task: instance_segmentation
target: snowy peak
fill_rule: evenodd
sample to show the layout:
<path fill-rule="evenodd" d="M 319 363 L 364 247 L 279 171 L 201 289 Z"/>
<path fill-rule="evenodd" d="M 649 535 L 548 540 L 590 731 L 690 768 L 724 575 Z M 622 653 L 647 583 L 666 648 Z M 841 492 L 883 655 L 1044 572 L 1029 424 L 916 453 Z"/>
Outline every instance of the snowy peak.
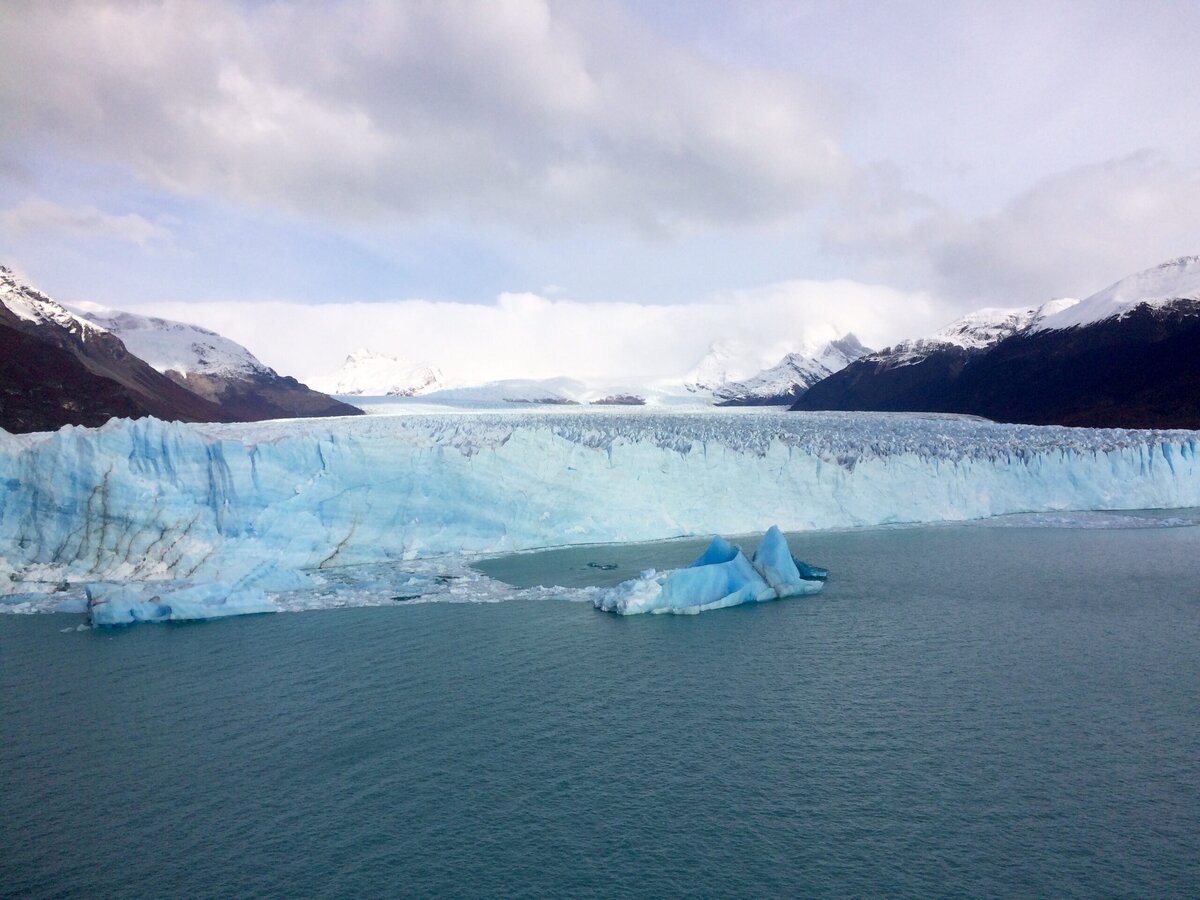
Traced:
<path fill-rule="evenodd" d="M 249 350 L 232 340 L 200 326 L 120 311 L 94 304 L 81 304 L 78 308 L 79 315 L 118 336 L 129 350 L 160 372 L 177 372 L 183 375 L 194 374 L 221 377 L 247 377 L 257 375 L 275 375 L 274 371 L 259 361 Z"/>
<path fill-rule="evenodd" d="M 281 376 L 259 360 L 242 345 L 211 330 L 195 325 L 119 311 L 94 304 L 84 304 L 78 311 L 108 330 L 122 341 L 130 352 L 170 380 L 219 408 L 219 417 L 224 420 L 241 421 L 298 417 L 356 415 L 360 411 L 311 389 L 291 378 Z"/>
<path fill-rule="evenodd" d="M 34 325 L 48 325 L 62 328 L 86 341 L 89 337 L 107 330 L 77 315 L 28 284 L 6 267 L 0 266 L 0 303 L 19 319 Z"/>
<path fill-rule="evenodd" d="M 425 363 L 414 363 L 363 348 L 351 352 L 340 370 L 322 381 L 324 388 L 332 394 L 378 396 L 416 396 L 444 388 L 444 378 L 438 369 Z"/>
<path fill-rule="evenodd" d="M 972 312 L 939 330 L 928 339 L 938 343 L 949 344 L 967 349 L 981 349 L 994 344 L 1026 328 L 1038 313 L 1039 307 L 1023 309 L 985 308 Z"/>
<path fill-rule="evenodd" d="M 0 269 L 0 428 L 16 432 L 51 430 L 66 424 L 96 426 L 114 417 L 154 416 L 163 419 L 191 421 L 250 421 L 295 417 L 360 415 L 361 411 L 307 388 L 292 378 L 281 377 L 237 343 L 205 328 L 128 313 L 88 303 L 74 312 L 28 286 L 8 269 Z"/>
<path fill-rule="evenodd" d="M 816 362 L 831 372 L 838 371 L 850 363 L 874 351 L 863 345 L 853 333 L 848 333 L 842 338 L 829 342 L 813 357 Z"/>
<path fill-rule="evenodd" d="M 722 340 L 711 343 L 708 351 L 698 364 L 684 378 L 684 386 L 690 392 L 712 391 L 729 382 L 749 376 L 756 370 L 756 366 L 747 361 L 755 355 L 751 348 L 741 342 L 733 340 Z"/>
<path fill-rule="evenodd" d="M 1033 330 L 1055 330 L 1087 325 L 1128 314 L 1135 308 L 1144 304 L 1153 307 L 1167 306 L 1177 301 L 1200 301 L 1200 256 L 1184 256 L 1127 277 L 1089 297 L 1070 309 L 1047 315 L 1043 321 L 1034 326 Z"/>
<path fill-rule="evenodd" d="M 1012 336 L 1035 328 L 1048 317 L 1059 315 L 1079 304 L 1078 300 L 1071 298 L 1059 298 L 1037 307 L 1019 308 L 984 308 L 970 313 L 950 323 L 926 338 L 903 341 L 877 355 L 893 366 L 909 365 L 927 358 L 930 354 L 949 347 L 954 347 L 969 351 L 985 350 Z"/>
<path fill-rule="evenodd" d="M 850 332 L 842 338 L 828 343 L 811 356 L 800 353 L 789 353 L 774 366 L 742 381 L 731 381 L 713 388 L 714 399 L 719 403 L 734 404 L 782 404 L 792 402 L 813 385 L 871 352 Z"/>
<path fill-rule="evenodd" d="M 1196 427 L 1200 419 L 1200 287 L 1200 257 L 1184 257 L 1131 276 L 1081 301 L 1065 299 L 1026 309 L 985 309 L 965 316 L 922 341 L 908 341 L 864 359 L 810 389 L 792 408 L 802 410 L 918 411 L 978 415 L 1000 421 L 1094 427 Z"/>
<path fill-rule="evenodd" d="M 15 432 L 54 430 L 65 424 L 98 425 L 113 417 L 137 417 L 146 415 L 191 421 L 214 421 L 220 416 L 219 407 L 151 368 L 116 335 L 78 315 L 39 292 L 6 268 L 0 270 L 0 428 Z"/>

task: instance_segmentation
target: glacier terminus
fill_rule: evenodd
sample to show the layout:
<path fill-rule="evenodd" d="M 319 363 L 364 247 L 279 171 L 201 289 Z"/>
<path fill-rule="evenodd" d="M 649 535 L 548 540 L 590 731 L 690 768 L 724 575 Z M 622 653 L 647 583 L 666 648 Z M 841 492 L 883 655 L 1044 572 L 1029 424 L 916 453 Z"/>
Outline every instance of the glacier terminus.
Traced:
<path fill-rule="evenodd" d="M 92 583 L 93 608 L 116 596 L 135 600 L 147 618 L 172 618 L 170 595 L 180 611 L 212 600 L 216 613 L 270 610 L 273 594 L 300 589 L 313 574 L 350 566 L 465 557 L 567 544 L 649 541 L 683 536 L 757 534 L 771 521 L 787 532 L 905 523 L 959 521 L 1012 513 L 1200 506 L 1199 433 L 1002 425 L 965 418 L 895 414 L 557 410 L 434 414 L 201 425 L 147 419 L 110 421 L 106 426 L 0 437 L 0 594 L 30 596 Z M 153 586 L 116 592 L 113 583 Z"/>

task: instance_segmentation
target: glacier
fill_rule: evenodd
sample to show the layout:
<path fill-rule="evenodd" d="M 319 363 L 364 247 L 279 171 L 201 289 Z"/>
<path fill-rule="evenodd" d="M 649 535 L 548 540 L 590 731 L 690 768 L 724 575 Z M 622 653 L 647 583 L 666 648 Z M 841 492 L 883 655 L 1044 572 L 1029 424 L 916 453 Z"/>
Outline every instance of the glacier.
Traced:
<path fill-rule="evenodd" d="M 699 558 L 684 568 L 662 573 L 649 570 L 600 594 L 592 601 L 597 609 L 624 615 L 652 613 L 692 614 L 744 604 L 802 596 L 820 592 L 828 574 L 826 570 L 796 561 L 791 556 L 786 540 L 776 525 L 772 526 L 764 536 L 752 558 L 748 559 L 740 548 L 718 534 Z"/>
<path fill-rule="evenodd" d="M 775 521 L 786 531 L 974 519 L 1013 513 L 1200 507 L 1199 433 L 1019 426 L 948 417 L 889 414 L 555 410 L 296 420 L 221 425 L 115 420 L 96 430 L 69 426 L 51 433 L 0 436 L 0 595 L 19 595 L 64 585 L 161 581 L 242 586 L 246 591 L 293 592 L 314 574 L 342 567 L 577 544 L 642 541 L 701 534 L 750 534 Z"/>

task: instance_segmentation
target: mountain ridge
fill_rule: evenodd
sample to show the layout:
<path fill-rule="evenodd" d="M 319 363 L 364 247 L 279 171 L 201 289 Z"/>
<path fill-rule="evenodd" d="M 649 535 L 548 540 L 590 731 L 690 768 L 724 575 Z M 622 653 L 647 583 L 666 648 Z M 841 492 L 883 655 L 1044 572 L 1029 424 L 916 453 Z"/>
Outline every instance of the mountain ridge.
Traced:
<path fill-rule="evenodd" d="M 217 406 L 234 421 L 252 421 L 276 418 L 360 415 L 360 410 L 312 389 L 289 376 L 282 376 L 259 360 L 244 346 L 212 330 L 187 323 L 132 313 L 85 303 L 74 308 L 73 313 L 119 337 L 130 351 L 176 383 Z"/>
<path fill-rule="evenodd" d="M 139 418 L 145 416 L 191 422 L 247 421 L 305 414 L 295 400 L 309 393 L 324 399 L 316 408 L 338 410 L 335 414 L 361 414 L 355 409 L 325 398 L 268 368 L 235 384 L 208 376 L 161 372 L 131 351 L 118 334 L 51 299 L 6 267 L 0 266 L 0 428 L 14 433 L 53 430 L 66 425 L 100 426 L 112 418 Z M 186 326 L 194 331 L 220 337 L 204 329 Z"/>
<path fill-rule="evenodd" d="M 865 347 L 852 332 L 827 343 L 812 355 L 795 352 L 787 354 L 776 365 L 745 379 L 727 381 L 711 389 L 715 404 L 721 406 L 750 406 L 787 405 L 793 403 L 813 385 L 872 351 Z"/>
<path fill-rule="evenodd" d="M 791 407 L 797 410 L 947 412 L 985 416 L 998 421 L 1100 427 L 1200 427 L 1200 257 L 1182 257 L 1132 275 L 1081 301 L 1060 300 L 1038 307 L 977 311 L 946 326 L 928 338 L 904 342 L 860 359 L 815 385 Z"/>

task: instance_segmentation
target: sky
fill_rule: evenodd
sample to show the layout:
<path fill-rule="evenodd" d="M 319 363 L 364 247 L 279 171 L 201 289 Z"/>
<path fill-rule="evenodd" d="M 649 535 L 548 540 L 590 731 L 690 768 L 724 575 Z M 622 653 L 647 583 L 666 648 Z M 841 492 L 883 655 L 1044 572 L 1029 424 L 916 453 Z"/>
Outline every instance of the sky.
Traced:
<path fill-rule="evenodd" d="M 713 340 L 733 341 L 762 366 L 851 330 L 873 347 L 924 334 L 979 306 L 1033 306 L 1055 297 L 1087 295 L 1130 273 L 1200 249 L 1200 55 L 1200 5 L 1192 2 L 767 0 L 433 0 L 429 2 L 3 2 L 0 15 L 0 259 L 60 302 L 90 302 L 207 325 L 241 342 L 279 371 L 309 379 L 332 371 L 356 347 L 438 365 L 451 378 L 672 376 L 695 366 Z"/>

